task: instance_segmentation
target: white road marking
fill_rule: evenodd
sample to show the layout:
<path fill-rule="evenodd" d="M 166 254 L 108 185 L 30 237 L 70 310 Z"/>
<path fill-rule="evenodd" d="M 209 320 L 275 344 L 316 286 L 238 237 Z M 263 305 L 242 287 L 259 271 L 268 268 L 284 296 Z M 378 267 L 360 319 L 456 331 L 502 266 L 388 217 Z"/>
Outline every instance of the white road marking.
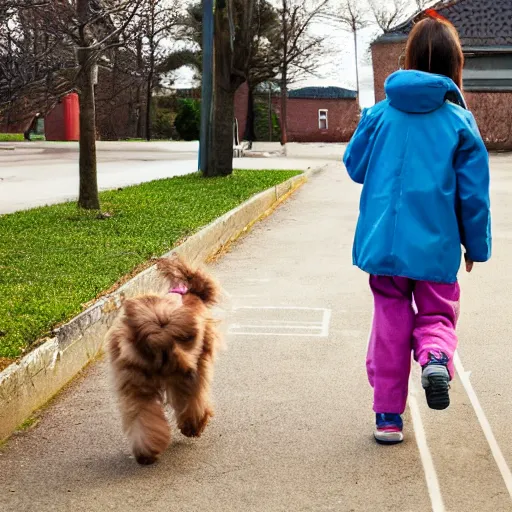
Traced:
<path fill-rule="evenodd" d="M 332 315 L 331 310 L 323 308 L 293 307 L 291 306 L 243 306 L 239 307 L 235 307 L 233 311 L 260 311 L 269 313 L 272 312 L 284 312 L 288 314 L 296 312 L 295 320 L 283 318 L 273 319 L 269 319 L 268 314 L 258 318 L 245 318 L 241 321 L 230 324 L 228 333 L 232 335 L 257 336 L 284 336 L 307 337 L 328 337 L 331 318 Z M 307 312 L 313 313 L 309 320 L 303 318 Z M 320 319 L 317 321 L 310 321 L 315 317 Z"/>
<path fill-rule="evenodd" d="M 324 310 L 323 321 L 323 326 L 321 336 L 324 337 L 328 337 L 329 335 L 329 329 L 332 315 L 332 311 L 330 309 L 326 309 Z"/>
<path fill-rule="evenodd" d="M 410 380 L 409 407 L 411 413 L 416 441 L 423 467 L 433 512 L 445 512 L 445 508 L 439 483 L 437 475 L 430 450 L 428 446 L 426 435 L 417 399 L 416 398 L 418 391 L 413 379 Z"/>
<path fill-rule="evenodd" d="M 417 399 L 418 389 L 415 384 L 413 372 L 412 371 L 409 385 L 408 406 L 411 413 L 414 433 L 424 472 L 425 478 L 433 512 L 444 512 L 446 511 L 437 474 L 427 440 L 424 426 Z M 371 338 L 374 320 L 373 313 L 370 330 L 367 343 L 368 349 L 371 342 Z M 413 308 L 417 307 L 413 302 Z"/>
<path fill-rule="evenodd" d="M 229 331 L 227 334 L 241 336 L 239 335 L 252 336 L 261 336 L 259 337 L 268 336 L 282 336 L 305 337 L 311 338 L 314 337 L 325 337 L 321 334 L 317 334 L 311 333 L 308 334 L 304 333 L 290 333 L 282 332 L 284 333 L 268 332 L 258 332 L 236 331 Z"/>
<path fill-rule="evenodd" d="M 309 325 L 299 324 L 295 325 L 281 324 L 272 323 L 274 324 L 232 324 L 231 327 L 236 330 L 242 328 L 253 328 L 270 329 L 274 328 L 281 329 L 295 329 L 318 330 L 323 330 L 322 322 L 316 325 Z"/>
<path fill-rule="evenodd" d="M 490 424 L 485 414 L 474 389 L 470 381 L 470 371 L 465 371 L 460 357 L 457 352 L 454 356 L 454 365 L 461 381 L 469 398 L 490 448 L 497 465 L 499 469 L 510 496 L 512 499 L 512 474 L 494 435 Z"/>
<path fill-rule="evenodd" d="M 410 390 L 408 399 L 409 407 L 411 412 L 416 440 L 426 479 L 433 512 L 444 512 L 445 508 L 437 475 L 428 444 L 418 402 L 416 398 L 418 391 L 413 379 L 410 379 Z M 512 499 L 512 473 L 495 437 L 490 424 L 485 414 L 470 380 L 471 372 L 465 370 L 457 351 L 453 359 L 456 371 L 469 398 L 497 465 L 510 496 Z M 417 306 L 413 301 L 413 309 L 417 314 Z M 371 328 L 368 340 L 369 347 L 371 337 Z"/>
<path fill-rule="evenodd" d="M 237 310 L 241 310 L 245 309 L 250 310 L 296 310 L 317 311 L 326 311 L 326 309 L 324 308 L 297 307 L 286 306 L 241 306 L 234 309 Z"/>

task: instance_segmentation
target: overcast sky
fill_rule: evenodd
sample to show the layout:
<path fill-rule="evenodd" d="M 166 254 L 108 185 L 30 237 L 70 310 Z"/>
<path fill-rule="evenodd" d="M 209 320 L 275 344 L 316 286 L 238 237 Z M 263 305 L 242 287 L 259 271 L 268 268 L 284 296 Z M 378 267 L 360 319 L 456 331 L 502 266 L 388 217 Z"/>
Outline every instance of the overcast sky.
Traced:
<path fill-rule="evenodd" d="M 356 89 L 356 80 L 353 35 L 337 26 L 324 23 L 313 27 L 313 31 L 326 36 L 326 46 L 329 51 L 329 56 L 326 56 L 317 73 L 318 77 L 305 76 L 303 81 L 293 85 L 293 88 L 305 86 L 335 86 Z M 374 102 L 373 81 L 373 72 L 368 50 L 370 42 L 380 33 L 376 27 L 371 27 L 359 32 L 358 38 L 359 50 L 360 92 L 360 102 L 363 107 L 371 106 Z M 182 69 L 176 75 L 176 87 L 191 87 L 193 74 L 190 70 Z M 411 0 L 411 15 L 414 11 L 414 1 Z M 394 0 L 381 0 L 391 4 Z"/>

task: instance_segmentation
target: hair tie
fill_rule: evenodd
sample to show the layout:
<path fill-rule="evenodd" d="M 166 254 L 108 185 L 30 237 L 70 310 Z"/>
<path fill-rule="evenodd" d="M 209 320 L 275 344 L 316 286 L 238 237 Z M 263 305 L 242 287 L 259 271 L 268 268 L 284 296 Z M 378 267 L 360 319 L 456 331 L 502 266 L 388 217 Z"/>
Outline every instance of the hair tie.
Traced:
<path fill-rule="evenodd" d="M 425 15 L 428 17 L 450 23 L 445 17 L 441 15 L 434 9 L 430 8 L 430 9 L 425 10 Z"/>

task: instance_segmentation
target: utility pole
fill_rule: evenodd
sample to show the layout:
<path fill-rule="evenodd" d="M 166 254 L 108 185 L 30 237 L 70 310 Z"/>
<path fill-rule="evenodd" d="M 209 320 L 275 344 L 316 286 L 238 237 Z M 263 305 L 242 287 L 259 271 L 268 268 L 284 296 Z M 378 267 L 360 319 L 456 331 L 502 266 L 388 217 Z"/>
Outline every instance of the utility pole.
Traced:
<path fill-rule="evenodd" d="M 208 176 L 208 170 L 211 160 L 211 149 L 212 139 L 211 135 L 212 115 L 213 93 L 213 58 L 214 36 L 214 0 L 203 0 L 203 54 L 201 116 L 200 145 L 199 148 L 199 171 Z"/>

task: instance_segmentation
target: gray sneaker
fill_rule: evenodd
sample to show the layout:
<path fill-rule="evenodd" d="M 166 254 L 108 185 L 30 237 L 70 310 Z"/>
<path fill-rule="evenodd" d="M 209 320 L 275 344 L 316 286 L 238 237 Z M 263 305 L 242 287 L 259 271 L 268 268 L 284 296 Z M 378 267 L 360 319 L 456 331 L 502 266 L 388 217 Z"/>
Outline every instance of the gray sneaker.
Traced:
<path fill-rule="evenodd" d="M 438 358 L 431 353 L 429 361 L 423 368 L 422 375 L 422 385 L 425 390 L 427 403 L 430 409 L 443 410 L 449 407 L 450 403 L 449 391 L 450 385 L 450 377 L 447 365 L 449 358 L 442 352 Z"/>

